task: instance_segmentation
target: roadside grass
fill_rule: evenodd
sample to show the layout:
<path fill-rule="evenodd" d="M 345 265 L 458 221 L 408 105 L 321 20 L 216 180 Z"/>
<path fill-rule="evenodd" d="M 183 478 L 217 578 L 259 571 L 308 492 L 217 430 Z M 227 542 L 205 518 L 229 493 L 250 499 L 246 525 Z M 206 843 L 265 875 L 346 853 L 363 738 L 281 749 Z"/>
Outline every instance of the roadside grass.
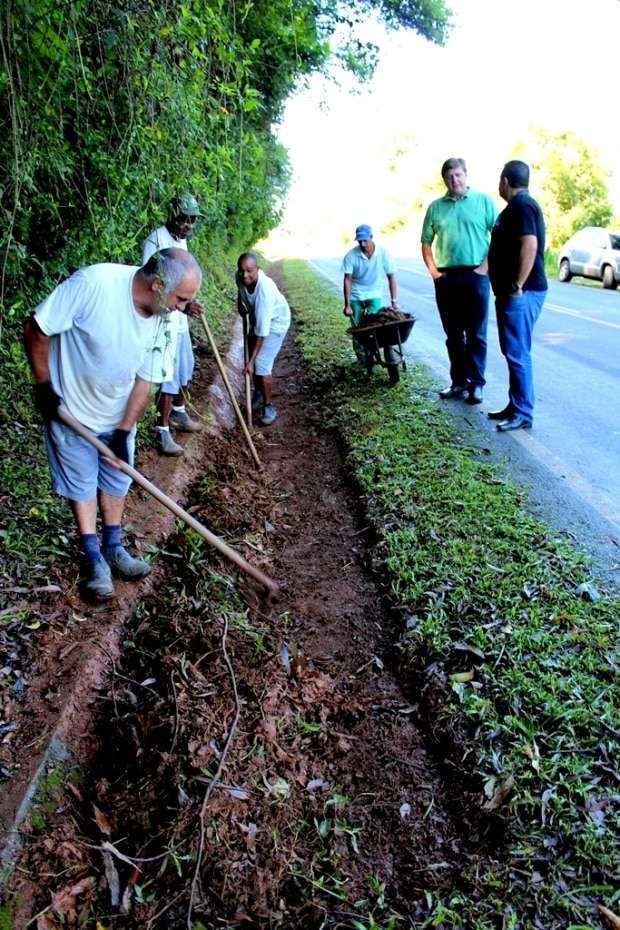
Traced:
<path fill-rule="evenodd" d="M 528 513 L 526 496 L 500 470 L 484 461 L 484 450 L 464 445 L 433 398 L 432 383 L 422 369 L 414 365 L 396 388 L 387 389 L 384 372 L 368 383 L 355 366 L 339 298 L 299 260 L 284 262 L 284 284 L 298 324 L 298 343 L 329 420 L 343 436 L 349 465 L 379 535 L 378 552 L 391 599 L 406 619 L 400 643 L 405 667 L 421 697 L 436 744 L 455 780 L 478 790 L 480 816 L 500 827 L 500 846 L 467 862 L 450 895 L 428 894 L 428 915 L 415 925 L 421 928 L 583 930 L 600 926 L 596 905 L 620 912 L 620 886 L 618 870 L 620 732 L 618 598 L 582 599 L 577 586 L 590 583 L 586 556 Z"/>
<path fill-rule="evenodd" d="M 559 255 L 557 251 L 553 250 L 545 250 L 544 260 L 545 274 L 553 280 L 557 278 L 558 270 L 558 263 Z"/>

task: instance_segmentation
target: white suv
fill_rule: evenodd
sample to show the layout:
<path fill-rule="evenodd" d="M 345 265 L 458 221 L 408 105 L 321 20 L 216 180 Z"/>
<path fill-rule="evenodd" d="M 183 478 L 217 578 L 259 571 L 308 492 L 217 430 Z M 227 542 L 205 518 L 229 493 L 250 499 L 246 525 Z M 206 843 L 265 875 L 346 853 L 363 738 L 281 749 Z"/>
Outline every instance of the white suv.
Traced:
<path fill-rule="evenodd" d="M 604 288 L 615 289 L 620 281 L 620 233 L 614 233 L 600 227 L 586 227 L 574 234 L 564 245 L 560 251 L 558 278 L 560 282 L 568 282 L 575 275 L 602 280 Z"/>

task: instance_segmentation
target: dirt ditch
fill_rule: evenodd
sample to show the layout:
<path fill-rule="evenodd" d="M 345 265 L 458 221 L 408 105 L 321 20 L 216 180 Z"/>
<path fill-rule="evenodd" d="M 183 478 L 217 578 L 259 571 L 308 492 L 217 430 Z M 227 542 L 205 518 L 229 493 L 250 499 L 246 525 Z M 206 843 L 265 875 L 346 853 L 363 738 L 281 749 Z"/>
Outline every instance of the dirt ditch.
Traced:
<path fill-rule="evenodd" d="M 92 697 L 98 745 L 87 767 L 71 769 L 33 808 L 24 856 L 11 881 L 13 926 L 52 930 L 62 927 L 161 928 L 245 926 L 258 928 L 385 927 L 399 914 L 408 927 L 428 913 L 427 893 L 450 886 L 467 857 L 480 847 L 482 829 L 457 777 L 447 781 L 428 745 L 427 726 L 422 726 L 417 686 L 398 669 L 398 626 L 367 568 L 373 541 L 334 438 L 323 426 L 319 399 L 312 396 L 290 336 L 277 366 L 274 401 L 281 415 L 258 444 L 266 469 L 252 473 L 235 432 L 208 439 L 188 503 L 194 513 L 282 585 L 279 599 L 271 603 L 183 529 L 172 533 L 159 557 L 160 571 L 125 629 L 123 655 L 114 660 L 109 681 L 99 683 Z"/>

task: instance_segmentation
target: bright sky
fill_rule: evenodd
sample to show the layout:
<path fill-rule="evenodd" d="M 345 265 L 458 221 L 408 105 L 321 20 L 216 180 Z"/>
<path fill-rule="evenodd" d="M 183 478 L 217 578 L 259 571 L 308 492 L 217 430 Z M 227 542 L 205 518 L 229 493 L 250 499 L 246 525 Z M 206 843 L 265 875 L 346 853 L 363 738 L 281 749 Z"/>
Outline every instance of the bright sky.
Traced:
<path fill-rule="evenodd" d="M 524 140 L 531 124 L 557 131 L 571 128 L 599 150 L 603 164 L 610 170 L 615 167 L 620 153 L 617 104 L 620 69 L 617 50 L 620 33 L 620 2 L 613 0 L 469 0 L 447 0 L 454 11 L 454 27 L 445 48 L 437 47 L 408 31 L 388 32 L 370 22 L 363 37 L 380 45 L 380 63 L 372 83 L 352 96 L 348 77 L 340 84 L 317 77 L 288 103 L 278 136 L 289 149 L 294 175 L 282 228 L 293 232 L 298 244 L 316 249 L 319 242 L 334 244 L 341 240 L 341 231 L 364 221 L 377 225 L 398 211 L 398 204 L 435 196 L 422 188 L 434 180 L 445 157 L 460 156 L 466 158 L 471 186 L 495 193 L 500 169 L 516 144 Z M 620 169 L 610 178 L 610 191 L 616 209 L 620 211 Z M 394 171 L 388 168 L 399 150 L 406 149 Z"/>

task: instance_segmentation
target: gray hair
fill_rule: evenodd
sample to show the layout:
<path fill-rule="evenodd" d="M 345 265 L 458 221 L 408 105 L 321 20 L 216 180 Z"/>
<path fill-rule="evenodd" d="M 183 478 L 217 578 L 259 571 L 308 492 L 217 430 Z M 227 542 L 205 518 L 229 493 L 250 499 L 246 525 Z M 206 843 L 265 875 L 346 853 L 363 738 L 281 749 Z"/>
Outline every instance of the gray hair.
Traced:
<path fill-rule="evenodd" d="M 461 169 L 467 174 L 467 170 L 465 160 L 461 158 L 448 158 L 443 164 L 441 170 L 442 179 L 444 178 L 449 170 Z"/>
<path fill-rule="evenodd" d="M 200 284 L 202 280 L 202 272 L 196 259 L 186 250 L 174 247 L 156 251 L 141 269 L 141 273 L 150 280 L 156 277 L 160 279 L 164 285 L 164 291 L 168 292 L 178 287 L 187 273 L 194 272 L 197 276 Z"/>

